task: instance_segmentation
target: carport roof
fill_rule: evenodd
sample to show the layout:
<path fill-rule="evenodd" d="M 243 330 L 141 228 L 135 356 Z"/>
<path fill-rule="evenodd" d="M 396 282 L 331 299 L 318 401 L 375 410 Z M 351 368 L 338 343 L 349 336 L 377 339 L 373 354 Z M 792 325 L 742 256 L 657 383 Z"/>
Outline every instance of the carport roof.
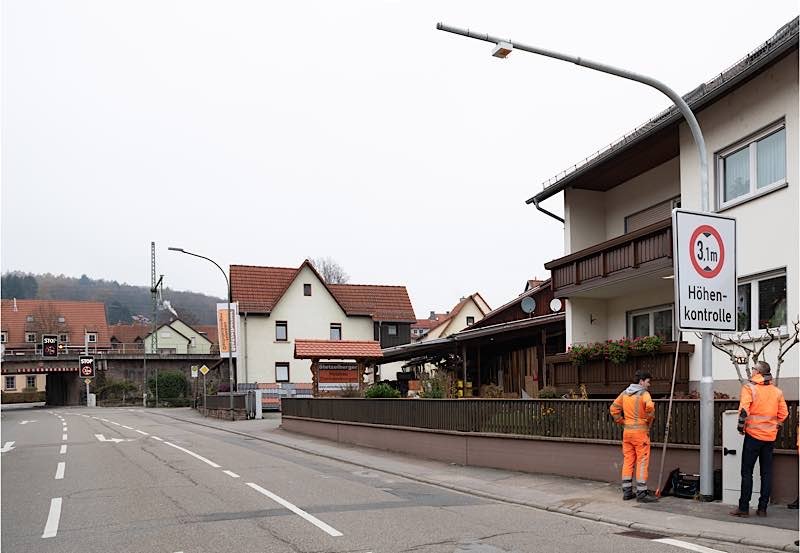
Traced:
<path fill-rule="evenodd" d="M 295 351 L 294 358 L 299 359 L 375 359 L 383 357 L 379 342 L 375 341 L 355 341 L 333 340 L 307 340 L 297 339 L 295 342 Z"/>

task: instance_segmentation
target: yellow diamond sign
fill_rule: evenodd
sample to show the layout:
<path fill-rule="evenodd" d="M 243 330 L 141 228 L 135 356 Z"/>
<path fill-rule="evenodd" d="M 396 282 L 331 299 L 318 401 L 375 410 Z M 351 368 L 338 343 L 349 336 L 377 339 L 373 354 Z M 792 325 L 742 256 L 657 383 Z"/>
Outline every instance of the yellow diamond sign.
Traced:
<path fill-rule="evenodd" d="M 199 368 L 200 372 L 205 376 L 210 370 L 206 365 L 204 365 Z"/>

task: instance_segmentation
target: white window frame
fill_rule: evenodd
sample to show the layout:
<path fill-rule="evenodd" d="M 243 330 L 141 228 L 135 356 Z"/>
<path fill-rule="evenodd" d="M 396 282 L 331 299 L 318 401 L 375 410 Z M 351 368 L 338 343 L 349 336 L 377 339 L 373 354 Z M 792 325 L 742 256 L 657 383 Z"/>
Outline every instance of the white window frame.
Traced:
<path fill-rule="evenodd" d="M 284 343 L 289 341 L 288 336 L 288 321 L 276 321 L 275 326 L 275 342 Z M 285 334 L 284 338 L 278 338 L 278 328 L 283 327 L 285 331 Z"/>
<path fill-rule="evenodd" d="M 756 339 L 765 335 L 767 329 L 760 329 L 758 323 L 759 309 L 759 291 L 758 282 L 782 276 L 787 279 L 787 306 L 789 298 L 788 295 L 789 289 L 787 272 L 786 268 L 778 269 L 759 273 L 739 278 L 737 284 L 737 296 L 739 286 L 747 284 L 751 285 L 750 312 L 750 330 L 739 331 L 730 333 L 725 333 L 726 336 L 735 336 L 738 334 L 748 334 Z M 786 323 L 778 327 L 781 335 L 788 335 L 788 319 Z M 787 309 L 787 319 L 790 317 Z"/>
<path fill-rule="evenodd" d="M 386 325 L 387 329 L 387 336 L 397 336 L 398 334 L 398 325 L 396 324 L 388 324 Z"/>
<path fill-rule="evenodd" d="M 16 390 L 16 376 L 14 375 L 4 376 L 4 389 L 7 390 Z M 9 387 L 8 385 L 9 379 L 13 379 L 13 387 Z"/>
<path fill-rule="evenodd" d="M 275 383 L 286 383 L 290 382 L 290 377 L 291 371 L 289 362 L 275 362 Z M 286 367 L 286 379 L 279 379 L 278 375 L 278 371 L 279 367 L 281 368 Z"/>
<path fill-rule="evenodd" d="M 69 334 L 67 333 L 63 333 L 59 334 L 59 341 L 62 343 L 68 343 L 69 341 Z"/>
<path fill-rule="evenodd" d="M 786 186 L 787 180 L 788 168 L 784 168 L 784 178 L 760 188 L 757 187 L 757 142 L 781 130 L 786 130 L 785 120 L 781 120 L 720 151 L 715 155 L 716 161 L 716 188 L 717 210 L 721 211 L 769 193 Z M 724 187 L 725 183 L 724 164 L 727 157 L 744 149 L 749 148 L 749 175 L 750 187 L 749 192 L 728 201 L 724 200 L 725 194 Z M 788 149 L 785 141 L 787 163 L 788 165 Z M 786 133 L 788 142 L 788 130 Z"/>
<path fill-rule="evenodd" d="M 466 319 L 466 325 L 469 326 L 473 325 L 475 322 L 475 317 L 473 316 L 467 316 Z M 470 323 L 470 319 L 472 320 Z"/>
<path fill-rule="evenodd" d="M 8 334 L 6 331 L 2 331 L 1 333 L 0 331 L 0 343 L 7 343 L 8 341 Z"/>
<path fill-rule="evenodd" d="M 37 388 L 36 381 L 36 376 L 34 375 L 26 375 L 26 383 L 25 388 L 32 388 L 36 389 Z M 29 386 L 29 379 L 33 378 L 33 386 Z"/>
<path fill-rule="evenodd" d="M 332 334 L 335 329 L 338 329 L 339 333 L 339 336 L 338 341 L 344 340 L 343 339 L 343 333 L 342 324 L 340 323 L 331 323 L 330 326 L 330 334 L 329 336 L 330 340 L 337 340 L 332 337 Z"/>
<path fill-rule="evenodd" d="M 97 333 L 95 332 L 87 332 L 87 339 L 88 343 L 96 343 L 97 341 Z"/>
<path fill-rule="evenodd" d="M 25 335 L 25 342 L 28 343 L 36 343 L 36 333 L 34 332 L 26 332 Z"/>
<path fill-rule="evenodd" d="M 675 311 L 674 304 L 669 303 L 630 311 L 628 311 L 626 315 L 626 329 L 628 338 L 633 339 L 633 317 L 649 313 L 649 329 L 648 336 L 654 336 L 654 313 L 670 309 L 672 316 L 672 335 L 670 341 L 676 341 L 676 332 Z"/>

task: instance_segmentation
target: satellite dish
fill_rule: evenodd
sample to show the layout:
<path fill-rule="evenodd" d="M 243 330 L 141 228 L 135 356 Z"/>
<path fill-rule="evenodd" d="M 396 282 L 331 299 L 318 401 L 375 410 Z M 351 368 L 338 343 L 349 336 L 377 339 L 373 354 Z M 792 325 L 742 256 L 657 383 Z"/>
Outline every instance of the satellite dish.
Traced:
<path fill-rule="evenodd" d="M 535 310 L 536 304 L 535 300 L 529 296 L 522 299 L 520 306 L 523 312 L 530 314 Z"/>
<path fill-rule="evenodd" d="M 551 311 L 556 312 L 560 311 L 562 308 L 562 301 L 557 298 L 553 298 L 549 304 Z"/>

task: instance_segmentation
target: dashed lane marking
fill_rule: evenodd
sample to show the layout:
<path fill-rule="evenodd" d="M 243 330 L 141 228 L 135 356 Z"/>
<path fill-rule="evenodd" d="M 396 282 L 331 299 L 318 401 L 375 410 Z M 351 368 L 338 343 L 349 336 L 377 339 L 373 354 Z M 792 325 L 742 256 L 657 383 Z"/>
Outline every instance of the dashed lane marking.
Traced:
<path fill-rule="evenodd" d="M 233 478 L 238 478 L 241 477 L 237 474 L 229 470 L 223 470 L 224 473 Z"/>
<path fill-rule="evenodd" d="M 60 519 L 62 501 L 62 497 L 52 498 L 49 512 L 42 538 L 48 538 L 55 537 L 57 533 Z"/>
<path fill-rule="evenodd" d="M 220 468 L 220 466 L 212 461 L 193 452 L 182 447 L 181 447 L 169 442 L 165 441 L 163 443 L 177 449 L 182 451 L 198 459 L 215 468 Z"/>
<path fill-rule="evenodd" d="M 122 428 L 125 428 L 131 430 L 135 430 L 132 427 L 124 425 L 121 425 Z"/>
<path fill-rule="evenodd" d="M 64 478 L 65 468 L 65 462 L 59 462 L 57 468 L 57 469 L 55 476 L 55 480 L 59 480 Z"/>
<path fill-rule="evenodd" d="M 248 482 L 247 485 L 253 489 L 264 495 L 313 524 L 331 536 L 336 537 L 341 537 L 343 534 L 329 525 L 277 495 L 252 482 Z"/>
<path fill-rule="evenodd" d="M 154 439 L 158 441 L 163 441 L 161 442 L 165 441 L 159 437 L 155 436 L 150 436 Z"/>
<path fill-rule="evenodd" d="M 65 432 L 62 436 L 62 440 L 67 442 L 68 436 Z"/>
<path fill-rule="evenodd" d="M 146 436 L 149 435 L 148 433 L 137 429 L 138 430 L 134 430 L 137 432 L 141 434 Z"/>
<path fill-rule="evenodd" d="M 723 551 L 702 546 L 670 538 L 653 539 L 652 541 L 666 544 L 692 551 L 700 553 L 724 553 Z"/>
<path fill-rule="evenodd" d="M 67 446 L 66 444 L 62 444 L 60 449 L 59 454 L 65 454 L 67 450 Z"/>

